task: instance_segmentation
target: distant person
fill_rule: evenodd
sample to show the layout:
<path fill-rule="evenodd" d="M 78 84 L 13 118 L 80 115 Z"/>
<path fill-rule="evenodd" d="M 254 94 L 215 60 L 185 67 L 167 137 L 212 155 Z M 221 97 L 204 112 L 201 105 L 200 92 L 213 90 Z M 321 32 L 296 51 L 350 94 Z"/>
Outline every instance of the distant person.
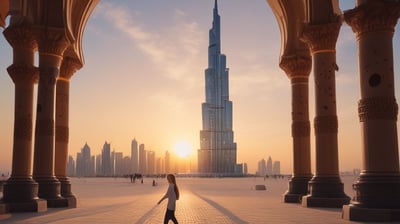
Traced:
<path fill-rule="evenodd" d="M 156 183 L 154 179 L 153 178 L 152 186 L 156 186 Z"/>
<path fill-rule="evenodd" d="M 167 176 L 167 180 L 169 184 L 168 190 L 167 190 L 166 194 L 162 197 L 158 203 L 159 205 L 163 200 L 168 198 L 168 202 L 166 211 L 164 219 L 164 224 L 168 224 L 169 220 L 172 220 L 174 224 L 178 224 L 178 222 L 175 216 L 175 212 L 176 202 L 179 198 L 179 191 L 176 182 L 175 176 L 172 174 L 168 174 Z"/>

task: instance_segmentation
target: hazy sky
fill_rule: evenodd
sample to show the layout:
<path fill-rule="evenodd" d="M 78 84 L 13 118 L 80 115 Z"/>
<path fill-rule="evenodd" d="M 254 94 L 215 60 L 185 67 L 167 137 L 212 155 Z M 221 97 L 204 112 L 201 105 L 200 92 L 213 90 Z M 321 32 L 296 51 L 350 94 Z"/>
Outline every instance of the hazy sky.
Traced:
<path fill-rule="evenodd" d="M 191 161 L 197 161 L 197 150 L 199 146 L 199 132 L 201 128 L 201 105 L 205 100 L 204 71 L 207 67 L 208 31 L 211 27 L 214 0 L 102 0 L 95 9 L 87 24 L 84 37 L 85 66 L 74 75 L 71 82 L 70 109 L 70 136 L 69 153 L 75 157 L 87 141 L 93 154 L 99 154 L 105 141 L 111 142 L 111 148 L 130 156 L 130 145 L 133 138 L 161 156 L 166 150 L 173 151 L 173 145 L 180 140 L 188 141 L 192 147 Z M 222 52 L 227 55 L 227 65 L 230 69 L 230 98 L 233 102 L 233 122 L 234 136 L 238 146 L 238 163 L 247 162 L 251 173 L 256 171 L 258 161 L 270 157 L 281 162 L 282 173 L 292 172 L 291 99 L 290 81 L 278 66 L 280 51 L 280 34 L 275 17 L 265 0 L 219 0 L 219 13 L 221 17 Z M 343 24 L 337 44 L 337 62 L 340 70 L 336 73 L 337 93 L 337 105 L 339 120 L 339 154 L 341 171 L 350 170 L 361 167 L 361 134 L 358 120 L 357 105 L 359 98 L 358 62 L 355 35 L 347 24 Z M 14 113 L 14 85 L 5 69 L 12 63 L 12 50 L 2 36 L 0 40 L 0 126 L 2 130 L 0 137 L 0 173 L 10 171 L 11 167 Z M 310 79 L 310 120 L 315 119 L 313 75 Z M 399 41 L 396 33 L 394 40 L 395 49 L 395 65 L 399 63 Z M 345 10 L 354 7 L 354 1 L 341 0 L 341 9 Z M 313 170 L 314 170 L 315 141 L 313 129 L 311 135 Z M 399 86 L 399 69 L 396 65 L 396 86 Z M 397 98 L 400 91 L 396 90 Z"/>

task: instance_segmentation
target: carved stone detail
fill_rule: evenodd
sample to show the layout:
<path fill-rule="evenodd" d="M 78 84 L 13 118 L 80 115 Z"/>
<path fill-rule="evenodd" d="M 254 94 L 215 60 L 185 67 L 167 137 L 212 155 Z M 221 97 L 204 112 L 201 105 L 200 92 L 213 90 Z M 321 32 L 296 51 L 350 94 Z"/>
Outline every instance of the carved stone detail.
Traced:
<path fill-rule="evenodd" d="M 7 70 L 10 76 L 14 83 L 19 83 L 23 82 L 28 83 L 37 83 L 39 78 L 39 73 L 37 68 L 33 66 L 23 65 L 15 65 L 13 64 L 7 68 Z"/>
<path fill-rule="evenodd" d="M 308 25 L 304 27 L 303 34 L 301 40 L 308 44 L 311 50 L 312 54 L 318 53 L 320 51 L 327 51 L 325 50 L 335 51 L 336 47 L 336 44 L 340 29 L 341 25 L 341 22 L 334 23 L 319 25 Z"/>
<path fill-rule="evenodd" d="M 69 139 L 69 127 L 65 126 L 61 126 L 59 125 L 57 126 L 56 127 L 56 136 L 55 138 L 56 142 L 67 143 L 68 143 Z"/>
<path fill-rule="evenodd" d="M 338 131 L 338 121 L 337 116 L 329 115 L 331 116 L 319 116 L 315 117 L 314 122 L 315 133 L 337 133 Z"/>
<path fill-rule="evenodd" d="M 354 9 L 350 10 L 344 12 L 344 17 L 345 21 L 352 29 L 356 33 L 358 37 L 364 33 L 371 32 L 388 31 L 394 34 L 394 27 L 396 26 L 398 18 L 400 17 L 400 3 L 391 2 L 375 1 L 369 1 L 368 3 L 362 4 Z"/>
<path fill-rule="evenodd" d="M 310 75 L 311 69 L 311 63 L 312 65 L 311 57 L 307 58 L 306 57 L 290 56 L 282 56 L 281 60 L 279 65 L 281 69 L 283 69 L 289 78 L 300 77 L 307 77 Z"/>
<path fill-rule="evenodd" d="M 292 137 L 309 137 L 310 135 L 310 122 L 308 121 L 293 121 L 292 124 Z"/>
<path fill-rule="evenodd" d="M 66 49 L 69 45 L 70 43 L 66 36 L 65 31 L 64 29 L 50 28 L 36 28 L 35 32 L 39 42 L 39 54 L 43 55 L 44 54 L 52 55 L 58 57 L 62 57 L 63 54 Z"/>
<path fill-rule="evenodd" d="M 370 120 L 393 120 L 397 121 L 398 107 L 398 105 L 395 98 L 393 97 L 372 97 L 374 98 L 369 98 L 361 99 L 359 102 L 358 106 L 358 110 L 360 122 L 364 122 Z"/>
<path fill-rule="evenodd" d="M 60 72 L 60 76 L 59 78 L 68 81 L 66 80 L 70 80 L 71 78 L 75 73 L 78 70 L 83 66 L 81 62 L 77 59 L 69 57 L 64 57 L 63 61 L 61 65 Z"/>
<path fill-rule="evenodd" d="M 33 51 L 37 49 L 38 45 L 34 35 L 31 31 L 29 27 L 21 26 L 10 26 L 4 30 L 3 33 L 5 37 L 9 43 L 13 48 L 17 48 L 30 49 Z"/>

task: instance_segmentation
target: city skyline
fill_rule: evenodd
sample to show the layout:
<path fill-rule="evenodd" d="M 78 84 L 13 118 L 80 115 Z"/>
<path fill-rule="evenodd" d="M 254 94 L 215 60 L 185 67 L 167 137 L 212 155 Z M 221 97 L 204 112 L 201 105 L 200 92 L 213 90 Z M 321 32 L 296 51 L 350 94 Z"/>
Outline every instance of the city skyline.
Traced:
<path fill-rule="evenodd" d="M 139 1 L 100 1 L 87 24 L 83 39 L 85 66 L 74 75 L 71 82 L 70 113 L 70 131 L 69 154 L 76 154 L 84 142 L 90 142 L 95 153 L 99 152 L 105 140 L 113 143 L 118 151 L 129 153 L 131 140 L 135 137 L 146 142 L 148 147 L 156 151 L 172 150 L 174 144 L 179 141 L 188 141 L 192 149 L 191 158 L 195 159 L 199 143 L 199 131 L 201 127 L 201 114 L 199 104 L 204 100 L 204 68 L 207 64 L 207 43 L 211 12 L 214 1 L 184 1 L 172 0 L 167 3 L 159 0 Z M 238 163 L 246 162 L 249 166 L 249 172 L 256 172 L 258 159 L 269 155 L 281 161 L 282 173 L 290 173 L 292 169 L 292 140 L 290 134 L 290 83 L 283 71 L 278 67 L 281 41 L 276 19 L 265 1 L 230 0 L 220 2 L 220 10 L 223 14 L 222 40 L 225 52 L 229 57 L 231 85 L 230 96 L 235 103 L 234 120 L 235 139 L 238 145 Z M 339 163 L 341 172 L 361 167 L 361 136 L 357 110 L 359 97 L 356 39 L 348 25 L 343 23 L 337 45 L 337 96 L 339 127 Z M 0 172 L 11 171 L 12 139 L 13 134 L 14 86 L 6 70 L 12 62 L 12 50 L 5 38 L 0 37 L 0 101 L 2 108 L 0 115 L 0 123 L 3 129 L 0 139 Z M 313 79 L 311 75 L 310 80 L 310 120 L 314 117 L 314 100 Z M 394 39 L 394 63 L 399 62 L 399 35 L 397 30 Z M 341 0 L 340 5 L 342 10 L 354 7 L 354 2 Z M 396 97 L 399 95 L 399 68 L 395 66 Z M 315 156 L 314 135 L 311 129 L 312 162 Z"/>
<path fill-rule="evenodd" d="M 132 139 L 132 150 L 130 154 L 114 150 L 116 149 L 111 150 L 111 143 L 105 142 L 99 155 L 92 152 L 90 145 L 86 142 L 80 151 L 76 152 L 76 156 L 70 154 L 68 157 L 67 168 L 69 176 L 87 177 L 92 176 L 124 176 L 136 174 L 145 175 L 159 175 L 169 173 L 196 173 L 196 165 L 186 158 L 182 157 L 177 153 L 173 156 L 167 151 L 158 154 L 154 151 L 145 149 L 145 144 L 140 144 L 139 147 L 136 139 Z"/>

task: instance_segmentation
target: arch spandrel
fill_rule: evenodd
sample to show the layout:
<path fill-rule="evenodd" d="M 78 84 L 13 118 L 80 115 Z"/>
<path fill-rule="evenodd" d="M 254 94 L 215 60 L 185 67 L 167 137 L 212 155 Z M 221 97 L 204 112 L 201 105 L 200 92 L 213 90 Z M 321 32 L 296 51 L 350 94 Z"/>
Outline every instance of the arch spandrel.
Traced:
<path fill-rule="evenodd" d="M 286 58 L 300 58 L 304 60 L 311 60 L 311 57 L 308 46 L 303 42 L 300 39 L 301 34 L 306 20 L 306 0 L 266 0 L 269 5 L 274 13 L 278 23 L 280 29 L 281 35 L 281 62 Z"/>
<path fill-rule="evenodd" d="M 7 17 L 9 10 L 9 0 L 3 0 L 1 1 L 0 2 L 0 26 L 4 28 L 5 26 L 5 18 Z"/>
<path fill-rule="evenodd" d="M 100 0 L 70 0 L 68 5 L 67 14 L 68 28 L 72 35 L 74 40 L 72 44 L 68 47 L 64 54 L 64 56 L 73 58 L 77 60 L 83 67 L 84 61 L 82 46 L 82 42 L 83 32 L 88 19 L 97 4 Z"/>

